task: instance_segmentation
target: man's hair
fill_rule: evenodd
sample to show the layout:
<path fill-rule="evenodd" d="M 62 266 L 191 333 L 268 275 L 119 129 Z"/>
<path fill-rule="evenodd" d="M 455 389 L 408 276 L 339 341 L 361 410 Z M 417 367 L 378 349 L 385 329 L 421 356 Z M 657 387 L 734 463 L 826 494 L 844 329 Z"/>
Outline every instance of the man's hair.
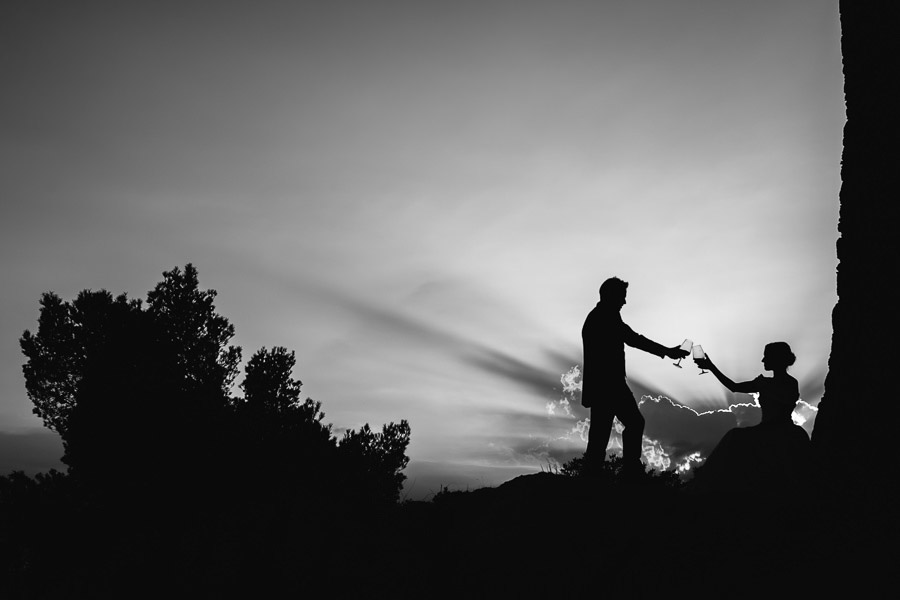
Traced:
<path fill-rule="evenodd" d="M 627 288 L 629 284 L 617 277 L 611 277 L 602 283 L 599 289 L 600 299 L 615 297 L 617 298 L 626 296 Z"/>

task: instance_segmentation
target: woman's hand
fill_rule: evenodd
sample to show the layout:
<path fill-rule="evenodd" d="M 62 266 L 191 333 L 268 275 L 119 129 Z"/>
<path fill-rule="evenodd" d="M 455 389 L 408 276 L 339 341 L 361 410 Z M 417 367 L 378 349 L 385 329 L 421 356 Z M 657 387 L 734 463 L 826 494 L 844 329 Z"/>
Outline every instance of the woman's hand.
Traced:
<path fill-rule="evenodd" d="M 703 358 L 695 358 L 693 359 L 697 366 L 702 369 L 708 369 L 712 370 L 714 366 L 708 354 Z"/>

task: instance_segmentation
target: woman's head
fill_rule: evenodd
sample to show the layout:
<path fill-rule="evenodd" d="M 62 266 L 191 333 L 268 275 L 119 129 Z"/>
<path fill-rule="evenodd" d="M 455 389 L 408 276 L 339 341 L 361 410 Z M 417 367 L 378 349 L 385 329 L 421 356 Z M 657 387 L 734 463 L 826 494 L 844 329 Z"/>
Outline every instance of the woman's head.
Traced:
<path fill-rule="evenodd" d="M 776 369 L 785 369 L 794 364 L 796 358 L 789 345 L 785 342 L 774 342 L 766 345 L 764 351 L 763 362 L 764 366 L 767 370 Z"/>

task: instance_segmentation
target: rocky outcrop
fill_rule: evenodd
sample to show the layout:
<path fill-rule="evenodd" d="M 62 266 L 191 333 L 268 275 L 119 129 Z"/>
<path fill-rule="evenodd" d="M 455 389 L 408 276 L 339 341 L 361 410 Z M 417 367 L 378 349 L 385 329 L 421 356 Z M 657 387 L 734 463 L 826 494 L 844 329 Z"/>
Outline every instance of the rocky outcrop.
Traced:
<path fill-rule="evenodd" d="M 861 2 L 840 1 L 841 39 L 844 66 L 846 117 L 841 173 L 837 284 L 838 301 L 832 313 L 833 333 L 828 373 L 812 440 L 821 462 L 828 469 L 840 468 L 852 480 L 844 485 L 867 488 L 877 494 L 893 483 L 894 431 L 900 411 L 891 377 L 900 366 L 896 345 L 898 300 L 900 296 L 900 252 L 898 248 L 898 202 L 896 176 L 900 160 L 897 100 L 900 95 L 898 27 L 900 23 L 887 1 Z"/>

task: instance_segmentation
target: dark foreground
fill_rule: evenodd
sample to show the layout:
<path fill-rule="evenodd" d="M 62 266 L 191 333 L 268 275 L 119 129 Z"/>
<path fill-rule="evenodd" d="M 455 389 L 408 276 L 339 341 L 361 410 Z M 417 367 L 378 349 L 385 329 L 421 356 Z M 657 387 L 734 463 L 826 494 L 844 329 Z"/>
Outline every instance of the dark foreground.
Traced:
<path fill-rule="evenodd" d="M 542 474 L 519 477 L 497 488 L 439 494 L 432 502 L 411 502 L 379 509 L 341 501 L 308 501 L 302 506 L 206 504 L 155 512 L 146 504 L 64 504 L 33 498 L 3 515 L 3 574 L 0 598 L 168 597 L 173 594 L 212 598 L 308 596 L 353 597 L 515 596 L 612 597 L 752 597 L 851 593 L 858 598 L 885 592 L 896 561 L 897 523 L 889 494 L 868 505 L 850 492 L 823 494 L 811 488 L 798 495 L 769 492 L 754 494 L 694 493 L 659 477 L 628 481 Z"/>

